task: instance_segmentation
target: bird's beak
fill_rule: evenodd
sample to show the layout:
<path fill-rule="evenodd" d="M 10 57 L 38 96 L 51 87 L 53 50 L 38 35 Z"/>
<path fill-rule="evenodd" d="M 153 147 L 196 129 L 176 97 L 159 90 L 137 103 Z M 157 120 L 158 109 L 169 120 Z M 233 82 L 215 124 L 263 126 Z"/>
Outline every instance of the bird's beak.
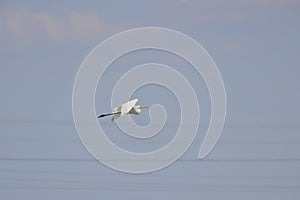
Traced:
<path fill-rule="evenodd" d="M 147 106 L 140 106 L 140 108 L 150 108 Z"/>

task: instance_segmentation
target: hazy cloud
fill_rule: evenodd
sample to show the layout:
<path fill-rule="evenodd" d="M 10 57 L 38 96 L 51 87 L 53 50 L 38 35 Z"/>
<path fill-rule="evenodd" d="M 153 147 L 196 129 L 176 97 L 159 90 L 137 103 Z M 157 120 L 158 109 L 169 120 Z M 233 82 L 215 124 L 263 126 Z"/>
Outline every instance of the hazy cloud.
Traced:
<path fill-rule="evenodd" d="M 8 12 L 1 14 L 0 22 L 0 26 L 2 31 L 7 34 L 7 38 L 10 38 L 11 42 L 16 43 L 24 43 L 31 42 L 35 40 L 40 39 L 49 40 L 54 42 L 58 41 L 77 40 L 92 40 L 99 37 L 105 31 L 110 28 L 94 13 L 88 13 L 72 12 L 66 15 L 53 15 L 46 13 L 40 13 L 32 12 L 25 10 L 20 10 L 16 11 Z"/>

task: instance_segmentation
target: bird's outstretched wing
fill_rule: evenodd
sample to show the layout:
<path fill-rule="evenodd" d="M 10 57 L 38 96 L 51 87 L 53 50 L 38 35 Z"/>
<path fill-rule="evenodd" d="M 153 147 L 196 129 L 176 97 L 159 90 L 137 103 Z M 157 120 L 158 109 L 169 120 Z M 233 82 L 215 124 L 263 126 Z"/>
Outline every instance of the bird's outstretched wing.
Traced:
<path fill-rule="evenodd" d="M 115 108 L 114 107 L 113 113 L 121 113 L 121 110 L 122 106 L 123 105 L 119 106 Z"/>
<path fill-rule="evenodd" d="M 121 105 L 121 116 L 128 113 L 136 104 L 138 100 L 139 99 L 134 99 L 130 101 Z"/>
<path fill-rule="evenodd" d="M 114 109 L 112 115 L 113 113 L 112 121 L 113 121 L 121 116 L 125 114 L 129 114 L 128 113 L 136 104 L 138 100 L 139 99 L 134 99 L 126 103 L 122 104 L 122 105 L 115 108 Z"/>
<path fill-rule="evenodd" d="M 113 114 L 113 116 L 111 120 L 111 121 L 115 121 L 114 120 L 119 118 L 120 117 L 120 113 L 117 113 Z"/>

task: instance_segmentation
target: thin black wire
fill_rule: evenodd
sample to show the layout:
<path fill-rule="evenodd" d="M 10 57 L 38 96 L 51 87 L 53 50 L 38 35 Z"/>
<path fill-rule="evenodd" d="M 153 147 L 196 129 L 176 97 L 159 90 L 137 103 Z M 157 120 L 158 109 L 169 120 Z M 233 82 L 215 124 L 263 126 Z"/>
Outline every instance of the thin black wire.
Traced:
<path fill-rule="evenodd" d="M 221 159 L 201 159 L 203 160 L 195 159 L 180 159 L 177 161 L 184 162 L 300 162 L 300 158 L 263 158 L 259 159 L 249 158 L 225 158 Z M 96 159 L 80 158 L 16 158 L 6 157 L 2 157 L 1 156 L 0 161 L 15 162 L 93 162 L 97 161 Z M 152 160 L 150 161 L 146 159 L 145 160 L 141 159 L 132 161 L 133 162 L 148 162 L 163 161 L 161 160 Z M 120 159 L 116 160 L 110 159 L 106 159 L 106 161 L 113 161 L 126 162 L 129 160 L 124 160 Z"/>
<path fill-rule="evenodd" d="M 82 187 L 74 186 L 59 186 L 51 185 L 53 186 L 33 185 L 20 185 L 10 186 L 8 185 L 4 186 L 0 186 L 0 189 L 12 189 L 10 190 L 22 189 L 26 190 L 30 189 L 34 190 L 38 189 L 47 190 L 76 190 L 99 191 L 123 191 L 144 192 L 154 192 L 152 191 L 161 192 L 194 192 L 249 192 L 260 192 L 265 193 L 276 192 L 281 193 L 285 192 L 289 193 L 291 192 L 296 193 L 300 193 L 299 185 L 288 186 L 282 185 L 243 185 L 237 184 L 233 185 L 223 184 L 196 184 L 192 187 L 182 187 L 185 185 L 181 185 L 176 187 L 168 185 L 166 188 L 154 185 L 150 188 L 144 188 L 148 185 L 140 184 L 135 185 L 122 185 L 122 187 L 116 188 L 115 185 L 111 187 L 107 186 L 95 186 L 91 187 L 87 186 Z"/>
<path fill-rule="evenodd" d="M 0 124 L 29 124 L 36 125 L 43 124 L 48 125 L 46 124 L 53 125 L 74 125 L 74 122 L 71 120 L 61 120 L 49 119 L 45 120 L 41 119 L 32 119 L 12 118 L 0 118 Z M 290 129 L 300 129 L 300 124 L 231 124 L 225 123 L 224 128 L 241 129 L 285 129 L 283 130 Z M 109 121 L 104 121 L 100 124 L 105 126 L 109 126 L 113 123 Z M 202 128 L 207 128 L 208 124 L 206 123 L 200 123 L 199 127 Z M 167 122 L 171 124 L 173 123 L 178 124 L 178 122 Z"/>
<path fill-rule="evenodd" d="M 258 179 L 262 179 L 262 180 L 266 179 L 275 180 L 279 179 L 284 180 L 300 180 L 300 176 L 277 176 L 268 176 L 262 175 L 264 176 L 242 175 L 211 175 L 193 174 L 189 174 L 185 173 L 181 174 L 175 173 L 177 174 L 151 174 L 151 176 L 146 176 L 147 179 L 155 179 L 168 178 L 176 179 L 184 177 L 186 178 L 193 179 L 200 179 L 198 178 L 205 179 L 247 179 L 247 180 L 251 179 L 255 180 Z M 72 175 L 81 176 L 88 176 L 95 177 L 99 176 L 102 177 L 103 175 L 107 175 L 107 173 L 101 172 L 79 171 L 69 171 L 59 170 L 61 171 L 53 170 L 31 170 L 17 169 L 19 170 L 13 169 L 1 169 L 0 172 L 7 174 L 12 174 L 14 175 L 19 174 L 23 174 L 56 175 L 67 175 L 74 176 Z M 120 177 L 120 174 L 108 174 L 111 176 Z M 132 175 L 126 174 L 122 174 L 122 176 L 130 176 Z"/>
<path fill-rule="evenodd" d="M 34 190 L 38 189 L 43 190 L 71 190 L 80 191 L 84 190 L 89 191 L 123 191 L 146 192 L 158 191 L 165 192 L 175 191 L 176 192 L 260 192 L 264 193 L 268 192 L 291 193 L 289 192 L 299 193 L 300 186 L 296 185 L 289 186 L 283 185 L 280 186 L 276 185 L 259 186 L 255 185 L 235 185 L 201 184 L 193 184 L 188 187 L 181 187 L 186 185 L 184 184 L 164 183 L 156 182 L 147 185 L 152 187 L 148 189 L 137 187 L 140 185 L 145 185 L 144 181 L 141 183 L 137 182 L 126 188 L 125 186 L 131 183 L 129 182 L 120 183 L 116 182 L 96 181 L 92 183 L 104 184 L 96 186 L 77 185 L 64 185 L 58 186 L 54 183 L 64 183 L 66 184 L 70 182 L 91 183 L 91 181 L 54 179 L 56 180 L 24 178 L 1 177 L 1 181 L 5 182 L 5 185 L 0 185 L 0 190 Z M 198 162 L 211 163 L 216 162 L 225 163 L 229 162 L 240 163 L 251 162 L 270 163 L 277 162 L 284 163 L 291 162 L 296 163 L 300 162 L 300 158 L 262 158 L 258 159 L 238 158 L 223 158 L 221 159 L 204 159 L 200 161 L 197 159 L 179 159 L 179 162 Z M 33 162 L 72 163 L 77 162 L 81 163 L 94 162 L 98 162 L 94 159 L 82 158 L 24 158 L 0 157 L 0 162 Z M 0 124 L 49 125 L 56 125 L 60 126 L 69 125 L 73 126 L 74 125 L 73 121 L 65 120 L 48 120 L 26 119 L 4 119 L 0 119 Z M 225 128 L 244 129 L 260 129 L 265 130 L 269 129 L 284 130 L 296 130 L 300 129 L 300 125 L 289 125 L 279 124 L 275 125 L 259 124 L 225 124 Z M 300 177 L 286 177 L 274 176 L 267 177 L 237 176 L 233 177 L 231 176 L 225 177 L 227 176 L 198 176 L 195 178 L 235 179 L 255 179 L 290 180 L 290 179 L 299 181 Z M 79 175 L 79 172 L 67 172 L 43 171 L 5 170 L 0 170 L 0 173 L 14 173 L 15 176 L 18 173 L 33 173 L 73 175 Z M 244 143 L 255 144 L 259 142 L 263 144 L 274 144 L 274 142 L 266 141 L 244 141 Z M 36 183 L 36 185 L 31 185 L 20 183 L 16 185 L 12 185 L 6 184 L 7 181 Z M 300 142 L 294 141 L 277 141 L 277 144 L 297 144 Z M 170 175 L 165 178 L 186 178 L 186 175 Z M 242 141 L 226 141 L 229 143 L 241 143 Z M 44 185 L 38 185 L 40 183 L 47 183 L 51 182 L 50 186 Z M 94 173 L 90 173 L 82 172 L 83 177 Z M 167 186 L 171 188 L 160 188 L 155 186 Z M 0 139 L 14 139 L 9 137 L 3 137 Z M 201 127 L 206 127 L 208 124 L 201 124 Z M 105 125 L 111 125 L 109 121 L 108 123 L 102 123 Z M 147 162 L 144 159 L 137 162 Z M 163 175 L 155 176 L 161 179 Z M 111 187 L 106 185 L 111 183 Z M 115 188 L 116 184 L 120 187 Z M 19 137 L 15 137 L 15 139 L 19 139 Z M 190 178 L 194 178 L 194 176 L 190 176 Z"/>

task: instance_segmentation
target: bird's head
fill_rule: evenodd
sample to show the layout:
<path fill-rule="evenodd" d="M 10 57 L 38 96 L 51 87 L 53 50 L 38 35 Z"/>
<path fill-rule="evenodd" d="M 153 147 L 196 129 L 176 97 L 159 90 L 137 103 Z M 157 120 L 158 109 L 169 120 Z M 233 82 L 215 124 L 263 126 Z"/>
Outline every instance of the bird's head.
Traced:
<path fill-rule="evenodd" d="M 137 105 L 139 106 L 134 106 L 134 108 L 133 108 L 136 113 L 133 114 L 140 114 L 141 113 L 141 109 L 146 108 L 148 108 L 148 106 L 143 106 Z"/>
<path fill-rule="evenodd" d="M 147 106 L 140 106 L 142 105 L 136 107 L 140 108 L 138 109 L 150 108 Z"/>

